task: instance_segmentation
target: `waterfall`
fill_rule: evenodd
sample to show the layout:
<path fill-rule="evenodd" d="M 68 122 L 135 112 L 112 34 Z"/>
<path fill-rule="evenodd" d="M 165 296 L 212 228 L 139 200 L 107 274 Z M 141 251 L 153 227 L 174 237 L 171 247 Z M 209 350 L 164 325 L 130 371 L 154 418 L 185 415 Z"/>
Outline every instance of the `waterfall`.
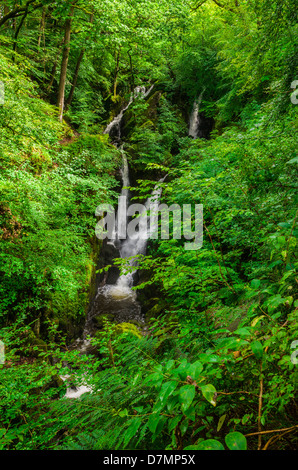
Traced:
<path fill-rule="evenodd" d="M 162 191 L 161 183 L 166 178 L 162 178 L 157 185 L 155 185 L 153 192 L 144 205 L 145 209 L 138 217 L 146 217 L 145 223 L 139 225 L 139 231 L 131 237 L 127 237 L 122 243 L 120 247 L 120 255 L 121 259 L 130 258 L 129 262 L 129 266 L 136 268 L 132 270 L 133 271 L 126 274 L 122 274 L 118 279 L 115 287 L 119 290 L 119 288 L 123 288 L 126 291 L 132 287 L 133 283 L 133 276 L 137 269 L 137 255 L 145 255 L 148 241 L 150 237 L 150 217 L 148 213 L 144 214 L 146 209 L 146 213 L 149 210 L 156 214 Z"/>
<path fill-rule="evenodd" d="M 135 99 L 139 97 L 139 98 L 144 99 L 149 95 L 152 90 L 154 86 L 153 84 L 146 92 L 146 90 L 145 86 L 137 86 L 134 90 L 132 94 L 131 92 L 130 98 L 128 103 L 120 112 L 107 126 L 103 133 L 108 134 L 112 137 L 116 136 L 116 139 L 120 140 L 121 138 L 121 123 L 123 116 L 125 112 L 130 106 Z"/>
<path fill-rule="evenodd" d="M 127 208 L 129 197 L 129 188 L 130 184 L 129 175 L 129 169 L 127 160 L 126 155 L 123 149 L 123 144 L 120 148 L 122 155 L 122 167 L 120 171 L 122 179 L 122 184 L 121 197 L 125 197 L 126 203 L 126 208 Z M 112 239 L 107 242 L 109 245 L 113 245 L 116 249 L 119 244 L 118 233 L 123 233 L 125 229 L 126 223 L 126 219 L 120 218 L 120 226 L 115 225 L 113 230 Z M 116 225 L 118 220 L 118 216 L 116 219 Z"/>
<path fill-rule="evenodd" d="M 119 255 L 118 257 L 123 259 L 130 258 L 127 264 L 132 269 L 126 274 L 120 275 L 114 283 L 108 283 L 104 282 L 98 289 L 92 309 L 91 317 L 103 313 L 112 313 L 116 322 L 120 322 L 134 320 L 143 323 L 140 304 L 137 300 L 136 292 L 132 290 L 134 279 L 134 275 L 137 270 L 137 255 L 145 255 L 150 232 L 148 229 L 149 221 L 149 217 L 147 216 L 146 224 L 139 224 L 139 232 L 135 233 L 133 237 L 128 237 L 124 240 L 118 235 L 121 233 L 126 233 L 126 228 L 128 221 L 128 217 L 119 218 L 117 214 L 112 240 L 108 240 L 107 244 L 112 245 L 118 250 Z M 121 122 L 125 112 L 135 99 L 146 99 L 155 85 L 151 85 L 148 90 L 143 86 L 136 87 L 131 95 L 128 103 L 113 120 L 109 123 L 104 132 L 109 134 L 110 137 L 117 136 L 117 141 L 115 145 L 121 149 L 123 162 L 121 171 L 122 181 L 122 185 L 121 196 L 125 196 L 127 207 L 129 200 L 129 189 L 130 183 L 129 168 L 126 156 L 122 146 L 118 146 L 121 141 Z M 150 206 L 154 207 L 158 206 L 159 201 L 161 194 L 161 189 L 160 184 L 157 184 L 145 204 L 146 211 Z"/>
<path fill-rule="evenodd" d="M 139 224 L 139 230 L 131 236 L 123 240 L 119 240 L 117 231 L 121 228 L 117 226 L 114 235 L 119 247 L 120 258 L 124 259 L 129 258 L 128 262 L 129 272 L 119 276 L 115 284 L 106 284 L 98 289 L 97 296 L 95 300 L 98 305 L 100 304 L 100 312 L 103 305 L 106 310 L 107 303 L 109 306 L 108 311 L 111 311 L 113 302 L 121 300 L 122 304 L 116 304 L 117 311 L 115 316 L 118 321 L 136 320 L 142 323 L 143 319 L 141 315 L 141 309 L 136 297 L 136 292 L 132 289 L 133 285 L 134 275 L 138 268 L 138 263 L 137 259 L 138 255 L 145 255 L 148 241 L 150 237 L 150 217 L 147 212 L 149 210 L 155 212 L 158 206 L 162 191 L 160 183 L 164 181 L 164 177 L 155 185 L 154 189 L 144 205 L 144 212 L 146 209 L 146 214 L 139 214 L 139 217 L 146 217 L 145 223 Z M 129 185 L 129 178 L 127 161 L 124 153 L 123 156 L 123 187 L 121 195 L 125 193 L 125 187 Z M 129 305 L 130 311 L 126 311 Z M 123 222 L 127 223 L 128 218 Z M 98 313 L 98 308 L 95 309 Z M 126 300 L 124 305 L 123 301 Z"/>
<path fill-rule="evenodd" d="M 202 91 L 198 99 L 196 99 L 193 105 L 193 108 L 190 116 L 189 125 L 189 136 L 194 137 L 192 138 L 196 139 L 199 137 L 200 125 L 200 115 L 199 113 L 203 95 L 204 91 Z"/>
<path fill-rule="evenodd" d="M 146 224 L 139 224 L 140 230 L 131 238 L 128 237 L 123 240 L 118 236 L 120 232 L 126 232 L 126 226 L 129 218 L 120 218 L 120 225 L 115 224 L 113 234 L 112 240 L 107 241 L 107 245 L 113 245 L 112 249 L 119 253 L 119 257 L 123 259 L 132 257 L 128 263 L 132 270 L 126 274 L 119 275 L 115 283 L 109 284 L 104 280 L 98 288 L 95 298 L 88 313 L 82 339 L 77 339 L 74 344 L 77 350 L 84 354 L 88 352 L 91 345 L 89 337 L 91 337 L 97 329 L 95 323 L 98 316 L 107 314 L 112 316 L 114 322 L 120 323 L 123 322 L 136 321 L 141 324 L 145 324 L 142 316 L 140 303 L 138 302 L 136 292 L 132 290 L 134 278 L 134 275 L 138 268 L 137 259 L 132 259 L 138 255 L 145 254 L 148 240 L 150 236 L 149 221 L 149 217 L 147 214 Z M 145 87 L 137 87 L 132 94 L 128 103 L 113 120 L 109 123 L 104 132 L 112 137 L 117 136 L 115 146 L 119 148 L 122 154 L 123 161 L 121 170 L 122 184 L 121 196 L 126 196 L 126 205 L 128 205 L 130 193 L 128 189 L 130 185 L 129 167 L 125 153 L 121 144 L 121 123 L 124 113 L 136 98 L 145 99 L 149 94 L 155 85 L 152 85 L 147 91 Z M 162 178 L 156 185 L 150 196 L 145 203 L 146 210 L 151 209 L 155 210 L 158 206 L 162 190 L 160 184 L 166 178 Z M 76 386 L 68 386 L 66 391 L 65 398 L 79 398 L 82 394 L 92 391 L 86 382 Z M 67 379 L 67 376 L 62 376 L 63 381 Z M 115 221 L 119 221 L 118 216 Z"/>

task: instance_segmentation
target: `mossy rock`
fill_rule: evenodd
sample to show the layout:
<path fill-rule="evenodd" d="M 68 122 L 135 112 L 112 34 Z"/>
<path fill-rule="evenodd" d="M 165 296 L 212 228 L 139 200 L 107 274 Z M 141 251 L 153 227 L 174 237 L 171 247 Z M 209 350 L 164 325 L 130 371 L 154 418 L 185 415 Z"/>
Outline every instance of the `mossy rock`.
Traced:
<path fill-rule="evenodd" d="M 127 333 L 131 334 L 139 338 L 142 338 L 142 334 L 138 328 L 137 327 L 137 326 L 131 323 L 121 323 L 117 324 L 115 331 L 117 335 L 119 335 Z"/>
<path fill-rule="evenodd" d="M 42 339 L 38 338 L 34 338 L 34 339 L 31 344 L 32 344 L 32 356 L 34 357 L 38 357 L 40 352 L 45 352 L 48 350 L 48 346 Z"/>
<path fill-rule="evenodd" d="M 139 123 L 138 126 L 139 128 L 144 127 L 151 128 L 155 128 L 157 123 L 158 111 L 159 103 L 162 96 L 162 91 L 156 91 L 153 95 L 149 97 L 146 101 L 148 105 L 147 109 L 143 112 L 143 122 Z M 122 124 L 122 135 L 127 139 L 129 138 L 134 129 L 136 125 L 135 116 L 132 110 L 128 109 L 125 113 L 123 117 Z"/>
<path fill-rule="evenodd" d="M 160 302 L 154 305 L 151 309 L 146 312 L 145 319 L 146 323 L 150 322 L 151 317 L 152 318 L 156 319 L 163 311 L 165 307 L 165 303 L 162 301 L 160 301 Z"/>
<path fill-rule="evenodd" d="M 98 315 L 93 318 L 93 322 L 94 322 L 96 328 L 100 329 L 104 328 L 104 323 L 105 321 L 112 322 L 114 319 L 114 315 L 110 314 L 105 314 L 107 315 Z"/>
<path fill-rule="evenodd" d="M 50 388 L 55 388 L 64 387 L 66 391 L 66 386 L 63 380 L 59 375 L 56 374 L 51 377 L 51 381 L 47 384 L 46 384 L 44 389 L 46 390 Z"/>
<path fill-rule="evenodd" d="M 151 121 L 153 125 L 155 125 L 157 118 L 157 113 L 160 100 L 162 96 L 162 92 L 161 91 L 157 91 L 147 100 L 148 106 L 148 107 L 145 113 L 146 120 L 147 120 Z"/>
<path fill-rule="evenodd" d="M 144 326 L 144 324 L 136 320 L 130 320 L 129 323 L 136 326 L 138 329 L 142 329 Z"/>
<path fill-rule="evenodd" d="M 51 377 L 49 382 L 45 383 L 43 386 L 31 388 L 29 391 L 29 395 L 32 395 L 41 394 L 51 389 L 51 388 L 56 389 L 51 395 L 52 399 L 56 399 L 61 397 L 65 395 L 67 388 L 64 382 L 59 375 L 56 374 Z"/>

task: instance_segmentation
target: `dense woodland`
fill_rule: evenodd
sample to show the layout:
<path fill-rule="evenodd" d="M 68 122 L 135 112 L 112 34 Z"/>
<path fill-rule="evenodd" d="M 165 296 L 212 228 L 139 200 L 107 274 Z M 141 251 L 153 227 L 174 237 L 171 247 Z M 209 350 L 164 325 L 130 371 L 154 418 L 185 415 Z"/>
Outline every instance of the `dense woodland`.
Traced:
<path fill-rule="evenodd" d="M 0 366 L 0 450 L 210 449 L 294 450 L 297 443 L 297 311 L 297 170 L 298 50 L 297 3 L 292 0 L 0 0 L 0 80 L 3 84 L 0 113 L 0 338 L 5 348 L 5 359 Z M 95 209 L 101 202 L 116 205 L 121 186 L 122 153 L 103 130 L 127 103 L 136 86 L 154 87 L 146 99 L 133 101 L 122 121 L 123 151 L 128 159 L 137 198 L 144 199 L 164 174 L 162 202 L 168 204 L 204 204 L 204 242 L 201 250 L 185 251 L 183 239 L 150 240 L 145 258 L 140 258 L 139 281 L 134 287 L 141 302 L 146 325 L 114 322 L 108 315 L 98 318 L 98 329 L 91 341 L 93 349 L 84 355 L 71 345 L 81 335 L 103 266 L 100 241 L 95 235 Z M 92 391 L 76 399 L 65 398 L 67 383 L 60 378 L 68 375 L 73 384 L 84 381 Z M 189 120 L 195 100 L 200 100 L 200 137 L 193 139 L 188 134 Z M 125 271 L 125 259 L 114 260 Z"/>

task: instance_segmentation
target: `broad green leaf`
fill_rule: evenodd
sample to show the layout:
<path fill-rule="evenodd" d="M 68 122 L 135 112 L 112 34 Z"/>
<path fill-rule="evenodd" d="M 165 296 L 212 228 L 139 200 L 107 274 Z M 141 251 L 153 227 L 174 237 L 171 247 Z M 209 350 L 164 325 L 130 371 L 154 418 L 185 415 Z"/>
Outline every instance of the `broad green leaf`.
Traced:
<path fill-rule="evenodd" d="M 159 413 L 152 413 L 149 418 L 148 421 L 148 426 L 149 430 L 153 433 L 155 433 L 157 426 L 161 416 Z"/>
<path fill-rule="evenodd" d="M 177 396 L 170 395 L 167 401 L 167 408 L 170 413 L 172 412 L 175 407 L 179 402 L 179 397 Z"/>
<path fill-rule="evenodd" d="M 254 279 L 251 281 L 251 285 L 252 289 L 258 289 L 261 283 L 262 282 L 258 279 Z"/>
<path fill-rule="evenodd" d="M 128 416 L 128 411 L 125 407 L 125 409 L 120 411 L 119 414 L 120 417 L 123 417 Z"/>
<path fill-rule="evenodd" d="M 179 425 L 182 437 L 185 434 L 188 428 L 188 425 L 189 421 L 190 420 L 186 419 L 185 420 L 184 419 L 180 425 Z"/>
<path fill-rule="evenodd" d="M 168 371 L 174 367 L 175 363 L 175 361 L 174 360 L 170 360 L 166 363 L 165 367 L 166 371 Z"/>
<path fill-rule="evenodd" d="M 180 414 L 178 415 L 173 418 L 169 420 L 168 427 L 169 432 L 170 432 L 177 426 L 181 419 L 181 415 Z"/>
<path fill-rule="evenodd" d="M 179 400 L 182 404 L 181 408 L 183 412 L 188 409 L 192 402 L 195 396 L 195 386 L 193 385 L 185 385 L 180 388 L 179 393 Z"/>
<path fill-rule="evenodd" d="M 268 310 L 269 314 L 270 313 L 276 308 L 280 305 L 285 303 L 286 299 L 282 297 L 281 296 L 279 293 L 278 295 L 270 297 L 265 303 L 264 305 L 267 306 Z"/>
<path fill-rule="evenodd" d="M 154 434 L 152 437 L 152 441 L 154 442 L 156 438 L 161 432 L 167 419 L 165 416 L 160 416 L 160 417 L 157 423 Z"/>
<path fill-rule="evenodd" d="M 255 341 L 251 343 L 251 347 L 252 351 L 257 358 L 260 359 L 262 358 L 263 354 L 263 348 L 262 344 L 258 341 Z"/>
<path fill-rule="evenodd" d="M 206 399 L 209 402 L 214 406 L 216 406 L 216 391 L 215 387 L 211 384 L 209 384 L 201 386 L 201 390 L 203 395 Z"/>
<path fill-rule="evenodd" d="M 184 413 L 187 418 L 193 421 L 195 421 L 195 417 L 196 415 L 194 406 L 193 405 L 188 408 L 189 409 L 184 410 Z"/>
<path fill-rule="evenodd" d="M 194 446 L 192 446 L 192 450 L 225 450 L 223 445 L 218 441 L 214 439 L 209 439 L 199 443 L 198 445 Z M 185 448 L 185 450 L 189 449 L 189 447 L 187 448 Z"/>
<path fill-rule="evenodd" d="M 256 317 L 256 318 L 252 320 L 251 325 L 252 327 L 256 326 L 257 323 L 263 318 L 265 318 L 265 315 L 260 315 L 262 316 Z"/>
<path fill-rule="evenodd" d="M 233 333 L 238 334 L 241 336 L 250 336 L 251 334 L 250 329 L 248 328 L 240 328 L 238 329 Z"/>
<path fill-rule="evenodd" d="M 132 422 L 125 432 L 124 437 L 124 445 L 128 445 L 126 444 L 135 436 L 138 429 L 142 423 L 142 418 L 134 418 Z"/>
<path fill-rule="evenodd" d="M 161 390 L 159 397 L 162 403 L 163 402 L 167 400 L 167 399 L 173 392 L 176 388 L 178 384 L 178 381 L 168 381 L 170 382 L 166 382 L 162 385 Z"/>
<path fill-rule="evenodd" d="M 296 157 L 292 159 L 285 163 L 290 164 L 298 163 L 298 157 Z"/>
<path fill-rule="evenodd" d="M 225 441 L 227 446 L 230 450 L 246 450 L 247 448 L 247 442 L 245 437 L 242 433 L 238 432 L 233 432 L 229 434 L 225 437 Z"/>
<path fill-rule="evenodd" d="M 189 375 L 194 379 L 198 378 L 201 373 L 203 369 L 203 366 L 201 362 L 199 361 L 194 362 L 196 363 L 191 364 L 190 368 L 189 369 Z"/>

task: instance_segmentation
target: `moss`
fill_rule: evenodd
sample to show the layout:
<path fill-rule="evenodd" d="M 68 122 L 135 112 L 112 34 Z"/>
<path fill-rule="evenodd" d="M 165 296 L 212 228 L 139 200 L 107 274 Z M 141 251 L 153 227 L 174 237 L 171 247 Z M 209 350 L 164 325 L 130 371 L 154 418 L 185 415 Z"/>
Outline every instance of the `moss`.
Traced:
<path fill-rule="evenodd" d="M 44 352 L 48 350 L 48 346 L 46 342 L 39 338 L 35 338 L 32 343 L 32 345 L 36 352 L 37 357 L 39 353 L 40 352 Z M 33 354 L 32 354 L 33 356 L 35 355 Z"/>
<path fill-rule="evenodd" d="M 162 96 L 162 91 L 157 91 L 146 101 L 147 105 L 147 109 L 143 112 L 142 116 L 137 118 L 142 120 L 138 123 L 138 129 L 143 127 L 148 128 L 155 128 L 157 123 L 159 102 Z M 134 130 L 136 123 L 135 116 L 132 110 L 128 109 L 125 113 L 123 117 L 122 126 L 122 134 L 127 140 L 131 134 Z"/>
<path fill-rule="evenodd" d="M 165 303 L 162 301 L 160 301 L 160 302 L 154 305 L 151 309 L 146 312 L 145 319 L 146 323 L 150 322 L 150 319 L 153 318 L 158 318 L 158 317 L 163 311 L 165 307 Z"/>
<path fill-rule="evenodd" d="M 72 298 L 66 295 L 62 292 L 53 292 L 46 315 L 52 322 L 57 323 L 59 333 L 66 337 L 66 341 L 70 342 L 77 337 L 81 336 L 85 323 L 86 317 L 90 304 L 96 293 L 96 270 L 102 242 L 94 236 L 89 242 L 91 247 L 90 250 L 89 258 L 86 264 L 85 280 L 83 289 L 80 291 Z"/>
<path fill-rule="evenodd" d="M 162 96 L 162 92 L 160 91 L 156 91 L 147 101 L 148 107 L 145 113 L 144 112 L 144 117 L 148 120 L 150 120 L 155 126 L 157 119 L 157 115 L 159 103 Z"/>
<path fill-rule="evenodd" d="M 131 334 L 140 338 L 142 337 L 142 333 L 140 331 L 137 327 L 137 326 L 131 323 L 121 323 L 117 325 L 115 329 L 116 334 L 120 335 L 126 333 L 127 333 Z"/>
<path fill-rule="evenodd" d="M 93 318 L 93 320 L 96 326 L 99 330 L 102 329 L 103 329 L 105 321 L 112 322 L 113 322 L 114 318 L 114 315 L 110 314 L 106 314 L 108 315 L 98 315 Z"/>

